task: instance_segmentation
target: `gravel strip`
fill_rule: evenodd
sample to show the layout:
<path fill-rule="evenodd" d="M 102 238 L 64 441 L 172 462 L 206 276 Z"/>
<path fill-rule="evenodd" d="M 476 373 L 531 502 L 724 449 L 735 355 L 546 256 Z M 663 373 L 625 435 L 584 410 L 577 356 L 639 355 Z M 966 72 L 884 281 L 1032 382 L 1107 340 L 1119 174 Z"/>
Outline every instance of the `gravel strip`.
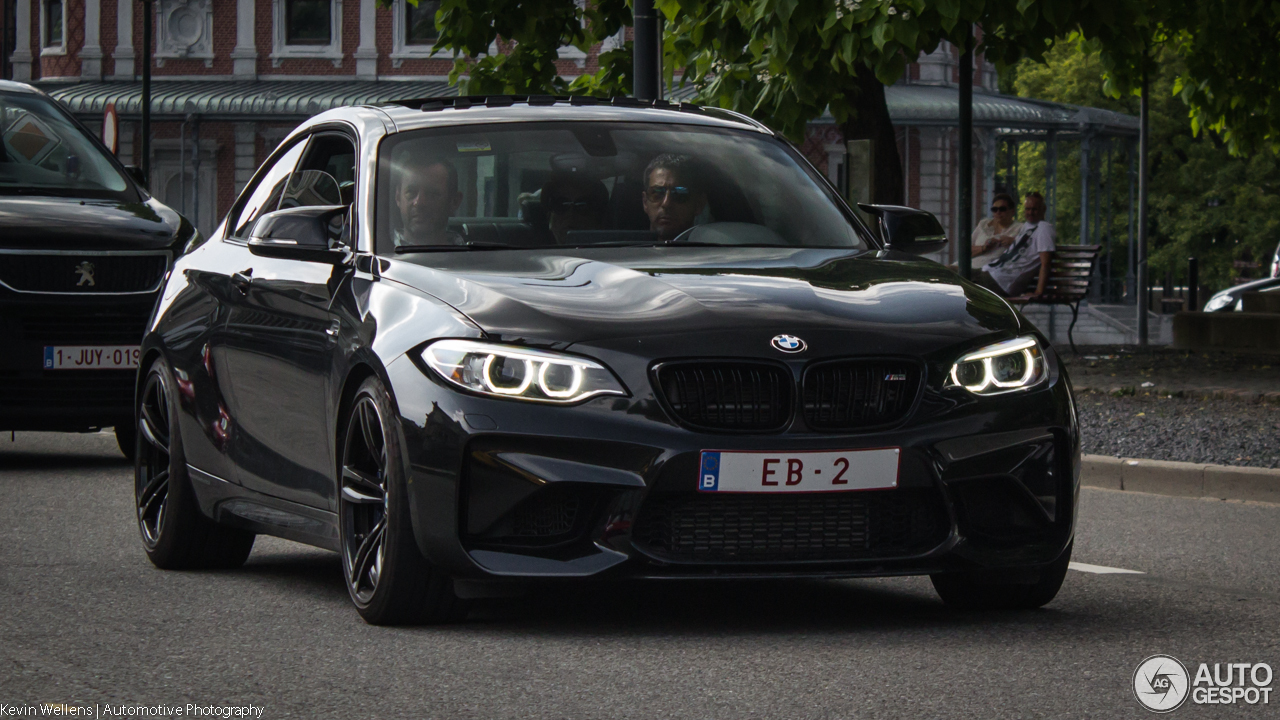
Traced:
<path fill-rule="evenodd" d="M 1270 468 L 1280 467 L 1280 409 L 1271 404 L 1144 395 L 1118 397 L 1100 393 L 1079 393 L 1077 397 L 1084 453 L 1159 460 Z"/>

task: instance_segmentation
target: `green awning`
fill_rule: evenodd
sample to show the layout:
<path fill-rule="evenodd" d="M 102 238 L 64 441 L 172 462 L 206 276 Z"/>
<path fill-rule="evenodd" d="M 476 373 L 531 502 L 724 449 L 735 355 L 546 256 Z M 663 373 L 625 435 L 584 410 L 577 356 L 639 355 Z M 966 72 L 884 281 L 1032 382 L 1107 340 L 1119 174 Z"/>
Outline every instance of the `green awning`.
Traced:
<path fill-rule="evenodd" d="M 350 105 L 377 105 L 396 100 L 453 95 L 457 91 L 445 81 L 387 81 L 312 80 L 304 81 L 181 81 L 159 80 L 152 83 L 152 117 L 157 120 L 179 119 L 189 114 L 199 115 L 204 120 L 300 121 L 331 108 Z M 109 103 L 114 103 L 121 119 L 138 119 L 141 106 L 141 83 L 115 82 L 89 82 L 85 83 L 36 83 L 40 88 L 68 107 L 73 114 L 83 118 L 99 118 Z"/>

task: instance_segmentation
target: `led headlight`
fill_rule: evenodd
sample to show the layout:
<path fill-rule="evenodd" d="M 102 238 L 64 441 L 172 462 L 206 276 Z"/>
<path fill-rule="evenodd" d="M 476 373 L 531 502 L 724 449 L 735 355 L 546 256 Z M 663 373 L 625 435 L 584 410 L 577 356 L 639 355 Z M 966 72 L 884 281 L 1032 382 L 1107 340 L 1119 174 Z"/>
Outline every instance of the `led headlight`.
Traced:
<path fill-rule="evenodd" d="M 473 392 L 498 397 L 561 404 L 575 403 L 597 395 L 627 395 L 626 391 L 609 370 L 599 363 L 585 358 L 552 352 L 468 340 L 450 339 L 433 342 L 423 350 L 422 357 L 429 367 L 450 383 Z"/>
<path fill-rule="evenodd" d="M 1203 309 L 1206 312 L 1215 312 L 1226 308 L 1234 303 L 1235 299 L 1229 294 L 1224 292 L 1213 296 L 1206 304 Z"/>
<path fill-rule="evenodd" d="M 1025 389 L 1034 386 L 1046 377 L 1044 355 L 1035 337 L 1027 336 L 994 344 L 963 356 L 953 366 L 946 383 L 946 387 L 961 387 L 977 395 L 993 395 Z"/>

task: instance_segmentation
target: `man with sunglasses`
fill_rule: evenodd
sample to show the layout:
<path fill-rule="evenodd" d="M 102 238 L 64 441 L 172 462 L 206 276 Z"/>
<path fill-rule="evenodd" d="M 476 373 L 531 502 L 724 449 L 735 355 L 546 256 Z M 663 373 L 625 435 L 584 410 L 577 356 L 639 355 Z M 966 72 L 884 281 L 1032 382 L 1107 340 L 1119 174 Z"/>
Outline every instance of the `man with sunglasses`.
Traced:
<path fill-rule="evenodd" d="M 1052 255 L 1056 247 L 1056 230 L 1051 223 L 1044 221 L 1045 203 L 1043 196 L 1036 191 L 1027 194 L 1024 206 L 1025 221 L 1019 231 L 1017 240 L 996 259 L 988 263 L 973 277 L 973 281 L 1003 296 L 1010 297 L 1020 295 L 1035 287 L 1032 296 L 1043 296 L 1049 275 Z"/>
<path fill-rule="evenodd" d="M 698 171 L 694 159 L 686 155 L 662 154 L 653 159 L 646 168 L 644 175 L 643 207 L 650 220 L 650 229 L 657 232 L 661 240 L 672 240 L 693 226 L 697 217 L 706 208 L 706 197 L 700 185 Z"/>

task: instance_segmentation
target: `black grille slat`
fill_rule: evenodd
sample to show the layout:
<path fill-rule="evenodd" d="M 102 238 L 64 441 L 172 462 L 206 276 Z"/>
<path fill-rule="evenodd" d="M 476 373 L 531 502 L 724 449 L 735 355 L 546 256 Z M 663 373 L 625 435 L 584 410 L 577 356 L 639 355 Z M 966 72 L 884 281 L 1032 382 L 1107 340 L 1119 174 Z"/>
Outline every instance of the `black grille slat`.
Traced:
<path fill-rule="evenodd" d="M 792 413 L 792 380 L 786 368 L 765 364 L 723 362 L 719 363 L 681 363 L 664 366 L 658 370 L 659 385 L 671 409 L 679 419 L 689 425 L 704 429 L 747 431 L 769 431 L 784 428 Z"/>
<path fill-rule="evenodd" d="M 836 561 L 923 554 L 945 540 L 949 531 L 947 516 L 936 490 L 891 490 L 838 493 L 781 495 L 777 494 L 713 494 L 659 496 L 650 498 L 640 512 L 632 535 L 634 543 L 657 558 L 689 562 L 747 562 Z"/>
<path fill-rule="evenodd" d="M 32 343 L 42 345 L 137 345 L 141 343 L 151 312 L 149 307 L 125 311 L 69 313 L 65 312 L 29 311 L 21 313 L 17 319 L 21 338 Z"/>
<path fill-rule="evenodd" d="M 921 387 L 922 373 L 918 365 L 906 361 L 878 360 L 849 360 L 816 365 L 806 370 L 803 389 L 803 410 L 806 423 L 815 430 L 854 430 L 883 426 L 898 422 L 909 412 Z"/>
<path fill-rule="evenodd" d="M 0 280 L 15 290 L 26 292 L 89 293 L 130 293 L 151 291 L 158 286 L 167 268 L 167 258 L 162 255 L 97 255 L 87 251 L 83 254 L 0 254 Z M 93 265 L 93 286 L 86 283 L 78 285 L 82 278 L 77 269 L 83 261 Z"/>

